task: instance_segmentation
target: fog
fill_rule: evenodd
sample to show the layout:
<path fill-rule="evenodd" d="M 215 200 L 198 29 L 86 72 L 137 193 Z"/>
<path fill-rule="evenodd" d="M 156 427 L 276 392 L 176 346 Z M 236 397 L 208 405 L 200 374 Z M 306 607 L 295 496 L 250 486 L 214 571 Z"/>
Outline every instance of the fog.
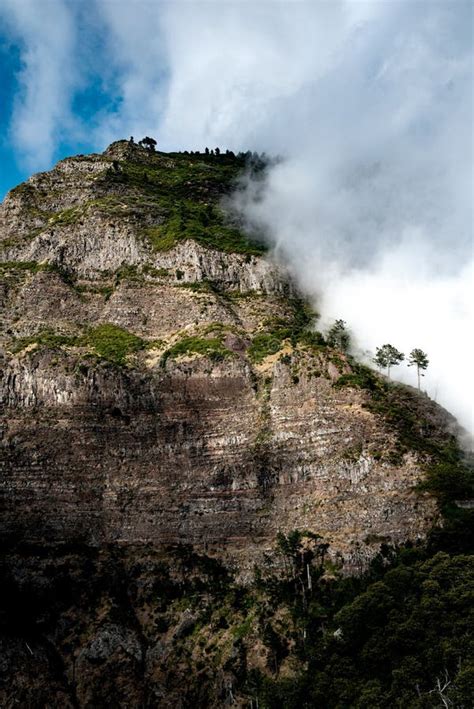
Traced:
<path fill-rule="evenodd" d="M 284 160 L 271 170 L 263 191 L 250 183 L 235 201 L 248 220 L 262 226 L 280 258 L 290 263 L 299 282 L 314 301 L 324 327 L 340 317 L 349 325 L 357 353 L 370 364 L 375 348 L 389 341 L 407 355 L 416 346 L 428 353 L 430 364 L 422 385 L 429 395 L 450 409 L 472 433 L 473 374 L 469 363 L 473 345 L 472 170 L 472 72 L 470 4 L 423 3 L 340 3 L 307 5 L 290 3 L 279 5 L 269 21 L 267 4 L 242 13 L 233 4 L 222 17 L 221 32 L 213 36 L 211 17 L 190 7 L 195 33 L 191 39 L 181 25 L 182 16 L 174 11 L 167 19 L 167 35 L 176 39 L 170 51 L 171 78 L 168 109 L 162 124 L 166 136 L 193 137 L 197 144 L 235 148 L 246 147 L 283 155 Z M 405 364 L 393 370 L 393 377 L 415 385 L 416 371 Z"/>
<path fill-rule="evenodd" d="M 70 116 L 75 84 L 85 86 L 90 73 L 115 95 L 83 130 L 98 148 L 119 137 L 155 135 L 162 150 L 214 148 L 261 151 L 284 158 L 269 173 L 265 188 L 255 200 L 255 185 L 248 184 L 235 200 L 249 221 L 262 225 L 274 250 L 289 263 L 321 314 L 322 327 L 340 317 L 348 322 L 358 352 L 369 360 L 376 347 L 388 341 L 407 354 L 416 346 L 426 351 L 431 362 L 422 386 L 472 431 L 472 367 L 473 296 L 472 207 L 473 180 L 472 3 L 459 1 L 369 2 L 334 0 L 330 2 L 232 2 L 159 2 L 87 0 L 82 4 L 56 0 L 39 5 L 26 0 L 5 0 L 9 21 L 24 44 L 23 93 L 16 104 L 17 132 L 29 151 L 42 126 L 34 118 L 34 92 L 42 88 L 52 98 L 38 116 L 47 130 L 42 152 L 53 142 L 62 116 Z M 401 365 L 392 374 L 414 385 L 416 378 L 413 370 Z M 55 20 L 67 29 L 55 43 L 48 40 Z M 94 46 L 94 67 L 80 58 L 83 46 Z M 70 75 L 60 69 L 63 62 L 73 63 L 76 72 Z"/>

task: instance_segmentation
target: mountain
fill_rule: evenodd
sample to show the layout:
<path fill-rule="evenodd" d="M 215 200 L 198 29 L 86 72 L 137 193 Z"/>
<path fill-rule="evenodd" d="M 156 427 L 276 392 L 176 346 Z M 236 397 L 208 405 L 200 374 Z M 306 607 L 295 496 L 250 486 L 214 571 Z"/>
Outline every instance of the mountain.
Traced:
<path fill-rule="evenodd" d="M 430 580 L 433 568 L 424 568 L 434 529 L 457 552 L 466 552 L 466 530 L 448 535 L 447 508 L 456 520 L 467 512 L 468 479 L 455 438 L 455 419 L 421 393 L 386 380 L 327 343 L 317 328 L 317 316 L 283 267 L 266 250 L 262 236 L 246 232 L 229 196 L 245 174 L 262 180 L 267 163 L 256 155 L 161 153 L 127 141 L 117 141 L 102 154 L 70 157 L 9 192 L 0 209 L 1 396 L 4 409 L 1 446 L 2 512 L 0 523 L 5 594 L 2 705 L 16 701 L 25 706 L 257 706 L 286 706 L 308 661 L 304 653 L 326 633 L 356 577 L 368 584 L 397 562 L 400 545 L 415 544 L 411 562 Z M 279 700 L 280 679 L 290 683 L 289 693 Z"/>

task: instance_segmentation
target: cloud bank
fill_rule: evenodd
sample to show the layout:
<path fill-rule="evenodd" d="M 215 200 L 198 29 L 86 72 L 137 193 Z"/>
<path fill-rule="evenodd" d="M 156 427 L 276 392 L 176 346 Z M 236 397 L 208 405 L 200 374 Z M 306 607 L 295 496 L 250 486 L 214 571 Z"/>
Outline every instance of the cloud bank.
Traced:
<path fill-rule="evenodd" d="M 20 94 L 16 111 L 18 143 L 31 155 L 29 136 L 41 120 L 46 137 L 41 159 L 54 149 L 55 132 L 71 114 L 79 61 L 68 78 L 60 68 L 71 56 L 79 57 L 84 38 L 99 37 L 96 54 L 86 70 L 117 96 L 113 105 L 101 108 L 89 123 L 90 141 L 99 148 L 120 136 L 154 134 L 163 150 L 212 147 L 265 151 L 286 158 L 271 171 L 264 193 L 255 201 L 251 184 L 239 200 L 249 218 L 263 225 L 276 251 L 288 259 L 301 282 L 315 300 L 325 322 L 338 318 L 346 319 L 362 352 L 389 341 L 406 352 L 415 346 L 427 350 L 431 363 L 424 383 L 431 396 L 450 409 L 472 430 L 472 375 L 469 364 L 472 347 L 472 187 L 472 6 L 470 2 L 352 2 L 340 0 L 329 2 L 182 2 L 166 3 L 86 1 L 88 12 L 78 17 L 78 5 L 64 0 L 47 0 L 65 28 L 62 38 L 49 43 L 45 23 L 33 16 L 19 18 L 12 8 L 39 5 L 25 0 L 6 0 L 25 48 Z M 400 367 L 397 375 L 414 383 L 414 372 Z M 42 112 L 35 114 L 39 91 L 47 96 Z"/>

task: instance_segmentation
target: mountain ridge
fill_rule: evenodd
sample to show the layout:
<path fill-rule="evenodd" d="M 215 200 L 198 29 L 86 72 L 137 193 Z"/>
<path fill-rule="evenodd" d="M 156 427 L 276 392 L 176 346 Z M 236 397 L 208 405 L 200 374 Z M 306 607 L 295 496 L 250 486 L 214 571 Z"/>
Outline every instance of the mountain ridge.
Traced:
<path fill-rule="evenodd" d="M 128 389 L 134 376 L 145 383 L 144 407 L 162 411 L 172 399 L 159 399 L 171 380 L 184 397 L 190 386 L 200 393 L 189 414 L 197 422 L 211 412 L 200 433 L 198 448 L 219 437 L 216 454 L 204 453 L 192 465 L 210 456 L 211 466 L 202 471 L 212 482 L 230 445 L 245 472 L 219 472 L 231 487 L 226 493 L 232 508 L 232 490 L 256 491 L 265 509 L 267 492 L 294 479 L 296 487 L 306 480 L 325 479 L 314 503 L 328 488 L 333 490 L 327 513 L 332 517 L 331 504 L 345 508 L 346 521 L 356 514 L 356 530 L 374 510 L 353 507 L 354 481 L 374 478 L 395 497 L 381 516 L 395 514 L 395 525 L 385 524 L 376 514 L 376 529 L 364 535 L 401 541 L 417 528 L 422 537 L 436 517 L 434 502 L 410 490 L 422 476 L 420 452 L 406 446 L 394 466 L 387 451 L 401 445 L 383 419 L 367 409 L 371 389 L 358 386 L 355 363 L 344 354 L 326 346 L 322 335 L 313 330 L 315 317 L 281 266 L 255 253 L 246 235 L 234 239 L 238 249 L 249 247 L 248 253 L 231 252 L 219 201 L 234 185 L 246 161 L 224 155 L 162 155 L 123 140 L 111 145 L 103 154 L 63 160 L 49 173 L 42 173 L 11 193 L 2 206 L 2 224 L 15 214 L 3 236 L 3 280 L 13 297 L 4 310 L 10 321 L 5 329 L 6 349 L 13 357 L 3 381 L 9 405 L 28 409 L 65 407 L 64 414 L 93 401 L 93 406 L 122 412 L 111 422 L 116 427 L 138 409 Z M 233 416 L 232 407 L 223 414 L 206 402 L 206 388 L 217 387 L 223 402 L 232 389 L 236 407 L 240 399 L 247 425 Z M 199 227 L 189 225 L 196 215 L 188 205 L 173 242 L 167 237 L 169 224 L 192 197 L 205 210 Z M 157 249 L 143 237 L 143 226 L 164 230 L 165 247 Z M 224 251 L 216 249 L 220 242 L 206 244 L 201 234 L 215 225 L 221 232 Z M 300 462 L 291 451 L 300 440 L 310 445 Z M 340 476 L 343 492 L 341 500 L 330 478 Z M 380 393 L 384 388 L 371 373 L 371 386 Z M 439 412 L 431 429 L 445 425 Z M 233 432 L 229 438 L 218 432 L 223 425 Z M 414 512 L 420 504 L 427 511 L 425 517 Z M 180 443 L 174 441 L 175 454 L 180 459 Z M 178 394 L 172 406 L 184 407 Z M 146 540 L 155 539 L 152 524 Z M 284 460 L 294 460 L 286 473 Z M 54 205 L 60 211 L 46 218 Z M 105 209 L 97 194 L 108 199 Z M 102 443 L 109 446 L 107 428 Z M 281 525 L 273 524 L 272 538 Z M 97 515 L 88 508 L 84 517 Z M 314 525 L 306 514 L 304 524 Z M 112 534 L 121 538 L 119 527 Z"/>
<path fill-rule="evenodd" d="M 327 343 L 316 327 L 318 317 L 285 270 L 222 202 L 236 187 L 242 170 L 264 171 L 264 162 L 230 155 L 162 154 L 119 140 L 102 154 L 69 158 L 11 191 L 0 207 L 0 392 L 5 414 L 1 427 L 2 511 L 0 538 L 9 592 L 6 614 L 8 680 L 27 706 L 35 692 L 54 706 L 105 706 L 112 696 L 118 706 L 222 706 L 278 692 L 279 673 L 294 679 L 302 649 L 301 615 L 320 634 L 333 599 L 319 619 L 313 583 L 322 605 L 325 587 L 345 588 L 345 578 L 395 563 L 395 551 L 406 543 L 420 549 L 443 522 L 444 511 L 460 516 L 454 500 L 469 497 L 452 416 L 410 387 L 393 384 Z M 271 691 L 250 681 L 253 672 L 277 682 Z M 32 668 L 24 642 L 33 647 L 44 677 Z M 34 609 L 23 625 L 20 619 L 25 602 Z M 211 657 L 216 676 L 206 675 L 206 655 Z M 273 609 L 272 592 L 281 600 Z"/>

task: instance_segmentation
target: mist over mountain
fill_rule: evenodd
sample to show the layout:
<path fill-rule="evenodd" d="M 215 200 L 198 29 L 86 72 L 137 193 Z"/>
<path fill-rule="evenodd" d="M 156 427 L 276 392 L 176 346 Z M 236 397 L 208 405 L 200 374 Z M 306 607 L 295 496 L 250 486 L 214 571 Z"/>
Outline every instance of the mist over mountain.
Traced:
<path fill-rule="evenodd" d="M 103 153 L 72 156 L 12 189 L 0 206 L 0 400 L 2 407 L 0 454 L 0 556 L 3 593 L 0 608 L 1 671 L 0 703 L 58 707 L 207 707 L 260 705 L 263 709 L 366 706 L 368 697 L 382 706 L 436 707 L 440 695 L 463 706 L 472 694 L 469 653 L 473 478 L 457 441 L 458 425 L 451 414 L 416 389 L 387 381 L 348 352 L 348 332 L 323 336 L 316 314 L 292 276 L 255 233 L 248 233 L 221 208 L 233 200 L 239 179 L 252 191 L 264 174 L 265 161 L 252 154 L 156 151 L 153 139 L 115 141 Z"/>
<path fill-rule="evenodd" d="M 0 254 L 0 705 L 57 709 L 175 707 L 262 709 L 469 707 L 474 695 L 472 592 L 474 585 L 474 482 L 472 449 L 473 215 L 472 2 L 285 1 L 1 0 L 0 5 Z M 387 343 L 395 351 L 390 377 L 375 368 L 374 351 Z M 405 366 L 413 347 L 430 359 L 426 372 Z"/>
<path fill-rule="evenodd" d="M 338 1 L 329 3 L 197 3 L 91 2 L 76 4 L 56 0 L 42 4 L 5 1 L 1 10 L 8 26 L 23 48 L 24 62 L 19 75 L 23 90 L 17 99 L 11 125 L 12 137 L 30 167 L 44 167 L 65 135 L 101 148 L 119 135 L 155 135 L 163 149 L 216 147 L 262 151 L 285 158 L 270 174 L 259 203 L 254 203 L 252 188 L 241 202 L 248 218 L 264 226 L 270 243 L 291 263 L 296 275 L 312 295 L 325 323 L 343 317 L 351 327 L 360 352 L 371 352 L 387 340 L 406 353 L 416 346 L 426 350 L 431 362 L 423 383 L 429 394 L 451 409 L 468 429 L 472 430 L 472 374 L 468 367 L 454 366 L 458 353 L 472 351 L 472 301 L 472 4 L 468 2 L 368 3 Z M 100 84 L 104 96 L 87 118 L 73 107 L 95 105 L 85 87 Z M 413 372 L 402 365 L 394 375 L 414 384 Z M 39 93 L 43 96 L 41 113 L 31 110 Z M 72 72 L 61 71 L 64 64 L 75 66 Z"/>

